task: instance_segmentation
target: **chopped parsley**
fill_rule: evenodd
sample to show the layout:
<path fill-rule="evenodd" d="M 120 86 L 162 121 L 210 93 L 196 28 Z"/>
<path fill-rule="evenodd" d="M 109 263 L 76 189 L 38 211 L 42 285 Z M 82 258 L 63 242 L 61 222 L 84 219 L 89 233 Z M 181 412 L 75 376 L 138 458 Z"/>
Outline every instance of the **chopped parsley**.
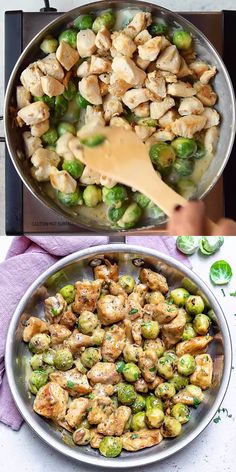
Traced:
<path fill-rule="evenodd" d="M 92 407 L 90 407 L 88 408 L 87 409 L 88 412 L 92 411 Z"/>
<path fill-rule="evenodd" d="M 225 293 L 224 289 L 221 289 L 221 291 L 224 297 L 226 296 Z"/>
<path fill-rule="evenodd" d="M 107 335 L 105 339 L 109 341 L 110 339 L 111 341 L 111 336 L 109 335 Z"/>
<path fill-rule="evenodd" d="M 217 422 L 218 424 L 221 420 L 220 416 L 219 416 L 215 418 L 214 417 L 213 422 L 217 424 Z"/>
<path fill-rule="evenodd" d="M 58 315 L 58 311 L 57 308 L 51 308 L 51 312 L 53 316 L 57 316 Z"/>
<path fill-rule="evenodd" d="M 119 361 L 118 363 L 117 361 L 116 368 L 116 369 L 118 373 L 122 373 L 125 367 L 125 362 L 123 361 Z"/>
<path fill-rule="evenodd" d="M 73 381 L 69 380 L 67 382 L 67 387 L 72 388 L 73 388 L 75 384 L 74 383 Z"/>
<path fill-rule="evenodd" d="M 236 291 L 229 294 L 231 295 L 229 296 L 236 297 Z"/>
<path fill-rule="evenodd" d="M 132 434 L 131 437 L 131 439 L 135 439 L 138 438 L 138 434 Z"/>
<path fill-rule="evenodd" d="M 134 373 L 134 379 L 137 380 L 138 380 L 138 373 Z"/>
<path fill-rule="evenodd" d="M 197 408 L 199 406 L 200 402 L 196 397 L 193 399 L 193 404 L 194 408 Z"/>
<path fill-rule="evenodd" d="M 92 400 L 93 398 L 94 400 L 94 394 L 90 393 L 92 394 L 89 394 L 88 398 Z"/>
<path fill-rule="evenodd" d="M 129 311 L 129 315 L 132 315 L 137 313 L 138 311 L 138 309 L 134 308 L 133 308 Z"/>
<path fill-rule="evenodd" d="M 148 370 L 151 372 L 155 372 L 156 368 L 154 367 L 153 367 Z"/>

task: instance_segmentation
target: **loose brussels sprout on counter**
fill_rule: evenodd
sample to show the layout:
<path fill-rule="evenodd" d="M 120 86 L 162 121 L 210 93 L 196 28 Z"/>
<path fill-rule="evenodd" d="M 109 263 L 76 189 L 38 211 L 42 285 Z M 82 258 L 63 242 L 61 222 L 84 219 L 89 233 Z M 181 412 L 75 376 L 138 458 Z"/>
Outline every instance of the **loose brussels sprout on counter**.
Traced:
<path fill-rule="evenodd" d="M 72 29 L 70 29 L 63 31 L 59 36 L 59 42 L 63 42 L 61 41 L 68 43 L 72 48 L 76 49 L 77 47 L 77 31 Z"/>
<path fill-rule="evenodd" d="M 48 54 L 55 53 L 59 44 L 57 39 L 50 35 L 46 36 L 40 45 L 40 49 L 46 54 Z"/>
<path fill-rule="evenodd" d="M 131 430 L 134 431 L 138 431 L 146 428 L 146 416 L 145 412 L 141 411 L 133 415 L 131 422 Z"/>
<path fill-rule="evenodd" d="M 73 302 L 75 298 L 75 295 L 76 291 L 74 285 L 66 285 L 60 289 L 60 293 L 66 301 L 69 304 Z"/>
<path fill-rule="evenodd" d="M 119 383 L 117 387 L 117 391 L 118 399 L 119 402 L 125 405 L 131 405 L 135 400 L 137 395 L 133 386 L 129 384 L 121 383 Z"/>
<path fill-rule="evenodd" d="M 179 403 L 176 403 L 171 409 L 171 415 L 182 424 L 184 424 L 188 422 L 190 418 L 190 411 L 187 405 Z"/>
<path fill-rule="evenodd" d="M 177 370 L 178 368 L 178 373 L 182 375 L 187 376 L 191 375 L 195 370 L 196 366 L 196 364 L 195 360 L 193 356 L 189 354 L 184 354 L 178 359 Z"/>
<path fill-rule="evenodd" d="M 98 348 L 90 347 L 84 350 L 81 355 L 81 361 L 84 367 L 91 369 L 93 366 L 94 365 L 102 359 L 101 354 Z"/>
<path fill-rule="evenodd" d="M 187 312 L 191 315 L 195 315 L 200 314 L 204 311 L 204 302 L 201 296 L 197 295 L 190 295 L 186 300 L 185 307 Z"/>
<path fill-rule="evenodd" d="M 223 285 L 228 284 L 231 279 L 233 275 L 231 267 L 227 262 L 223 260 L 219 260 L 212 264 L 211 268 L 210 269 L 210 278 L 212 282 L 216 285 Z"/>
<path fill-rule="evenodd" d="M 75 126 L 71 123 L 64 122 L 60 122 L 57 129 L 58 135 L 61 136 L 65 134 L 66 133 L 70 133 L 74 135 L 76 135 L 76 131 Z"/>
<path fill-rule="evenodd" d="M 192 45 L 192 38 L 190 33 L 181 29 L 179 29 L 175 31 L 173 35 L 173 43 L 178 49 L 186 51 L 190 49 Z"/>
<path fill-rule="evenodd" d="M 129 205 L 127 209 L 125 211 L 121 219 L 117 221 L 118 227 L 119 227 L 123 229 L 130 229 L 134 227 L 137 224 L 141 217 L 142 213 L 141 209 L 139 207 L 136 203 L 132 203 L 134 204 Z"/>
<path fill-rule="evenodd" d="M 209 329 L 210 323 L 210 319 L 207 315 L 203 314 L 200 314 L 196 315 L 193 321 L 193 327 L 197 334 L 200 335 L 206 335 Z"/>
<path fill-rule="evenodd" d="M 73 434 L 73 440 L 76 445 L 88 445 L 91 439 L 91 435 L 90 430 L 84 427 L 79 427 L 81 428 L 76 429 Z"/>
<path fill-rule="evenodd" d="M 60 349 L 56 351 L 54 359 L 54 364 L 57 369 L 64 371 L 66 371 L 72 368 L 73 364 L 74 363 L 72 354 L 70 350 L 66 348 L 62 349 Z"/>
<path fill-rule="evenodd" d="M 135 285 L 135 281 L 133 277 L 129 275 L 124 275 L 120 277 L 118 282 L 120 286 L 124 289 L 127 294 L 133 293 L 132 292 L 133 290 Z"/>
<path fill-rule="evenodd" d="M 162 435 L 166 438 L 171 437 L 176 437 L 180 435 L 182 428 L 181 423 L 176 419 L 170 416 L 165 416 L 164 419 L 164 421 L 162 425 L 161 430 Z"/>
<path fill-rule="evenodd" d="M 53 127 L 50 127 L 48 131 L 43 134 L 41 138 L 43 143 L 46 145 L 55 145 L 56 141 L 57 141 L 58 137 L 57 129 Z"/>
<path fill-rule="evenodd" d="M 106 436 L 101 440 L 99 447 L 99 450 L 102 455 L 106 457 L 111 458 L 117 457 L 121 453 L 122 449 L 122 441 L 120 437 Z"/>
<path fill-rule="evenodd" d="M 92 28 L 95 34 L 96 34 L 104 27 L 109 30 L 114 26 L 115 22 L 116 19 L 115 14 L 112 10 L 107 10 L 109 11 L 104 12 L 95 19 L 93 23 Z"/>
<path fill-rule="evenodd" d="M 146 412 L 146 419 L 147 423 L 150 428 L 158 428 L 162 425 L 164 418 L 164 413 L 161 409 L 157 407 L 152 407 L 154 408 L 149 408 Z"/>
<path fill-rule="evenodd" d="M 31 339 L 29 343 L 29 349 L 32 353 L 37 354 L 43 353 L 44 351 L 48 350 L 49 347 L 51 342 L 51 337 L 44 333 L 37 333 L 39 334 L 35 334 Z"/>
<path fill-rule="evenodd" d="M 134 363 L 127 363 L 124 368 L 122 372 L 124 377 L 127 382 L 133 382 L 137 381 L 141 374 L 141 372 L 137 365 Z"/>
<path fill-rule="evenodd" d="M 78 29 L 78 30 L 82 30 L 91 29 L 94 21 L 92 15 L 88 14 L 83 14 L 77 17 L 74 21 L 74 27 Z"/>
<path fill-rule="evenodd" d="M 175 138 L 177 139 L 173 140 L 171 144 L 175 151 L 178 158 L 185 159 L 192 157 L 196 152 L 197 150 L 197 144 L 195 140 L 194 139 L 180 138 Z"/>
<path fill-rule="evenodd" d="M 48 375 L 45 371 L 41 370 L 34 370 L 31 375 L 29 379 L 29 389 L 31 392 L 32 393 L 36 395 L 39 389 L 47 383 L 48 379 Z"/>
<path fill-rule="evenodd" d="M 186 300 L 189 296 L 190 295 L 188 291 L 186 289 L 182 288 L 177 288 L 173 290 L 170 293 L 171 300 L 173 300 L 174 304 L 180 307 L 183 307 L 185 304 Z"/>
<path fill-rule="evenodd" d="M 224 243 L 224 237 L 220 236 L 220 237 L 211 236 L 207 237 L 208 236 L 204 236 L 200 238 L 199 244 L 199 248 L 202 254 L 207 255 L 211 255 L 218 251 L 220 248 Z"/>
<path fill-rule="evenodd" d="M 102 200 L 102 192 L 100 188 L 98 186 L 94 185 L 88 185 L 84 190 L 83 195 L 83 199 L 86 206 L 91 207 L 96 207 Z"/>
<path fill-rule="evenodd" d="M 159 323 L 156 321 L 145 321 L 147 322 L 143 322 L 141 326 L 141 330 L 142 336 L 146 339 L 156 339 L 159 333 L 160 328 L 159 327 Z"/>
<path fill-rule="evenodd" d="M 78 160 L 65 160 L 62 166 L 62 169 L 67 171 L 73 178 L 77 180 L 82 175 L 84 168 L 84 164 L 83 164 Z"/>
<path fill-rule="evenodd" d="M 57 197 L 60 202 L 61 203 L 66 206 L 70 207 L 78 205 L 82 205 L 83 201 L 82 195 L 80 193 L 79 189 L 76 189 L 76 191 L 72 193 L 68 193 L 68 194 L 58 191 Z"/>
<path fill-rule="evenodd" d="M 146 408 L 146 401 L 144 397 L 142 395 L 138 394 L 136 398 L 132 404 L 131 406 L 132 410 L 133 413 L 135 414 L 140 412 Z"/>
<path fill-rule="evenodd" d="M 176 245 L 179 251 L 186 255 L 190 255 L 194 254 L 198 247 L 198 241 L 196 237 L 190 236 L 178 236 L 176 240 Z"/>
<path fill-rule="evenodd" d="M 155 394 L 156 396 L 161 398 L 164 400 L 166 400 L 172 398 L 175 394 L 176 393 L 174 385 L 168 382 L 162 382 L 155 390 Z"/>
<path fill-rule="evenodd" d="M 149 153 L 152 162 L 160 173 L 165 173 L 170 170 L 175 161 L 176 157 L 174 148 L 170 145 L 166 143 L 156 143 L 151 146 Z"/>

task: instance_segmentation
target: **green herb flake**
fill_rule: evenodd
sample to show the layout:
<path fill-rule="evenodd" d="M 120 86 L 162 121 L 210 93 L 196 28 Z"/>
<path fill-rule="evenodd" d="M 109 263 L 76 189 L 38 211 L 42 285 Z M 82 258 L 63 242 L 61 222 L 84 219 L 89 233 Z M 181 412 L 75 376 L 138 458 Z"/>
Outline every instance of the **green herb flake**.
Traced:
<path fill-rule="evenodd" d="M 105 339 L 109 341 L 110 339 L 111 341 L 111 336 L 109 335 L 107 335 Z"/>
<path fill-rule="evenodd" d="M 196 397 L 193 399 L 193 404 L 194 408 L 197 408 L 199 406 L 200 402 Z"/>
<path fill-rule="evenodd" d="M 138 311 L 138 309 L 134 308 L 129 311 L 129 315 L 132 315 L 137 313 Z"/>
<path fill-rule="evenodd" d="M 53 316 L 57 316 L 58 314 L 58 310 L 55 308 L 51 308 L 51 312 Z"/>
<path fill-rule="evenodd" d="M 218 424 L 221 420 L 220 416 L 219 416 L 213 419 L 214 424 L 215 423 Z"/>
<path fill-rule="evenodd" d="M 224 297 L 226 296 L 225 293 L 224 289 L 221 289 L 221 291 Z"/>
<path fill-rule="evenodd" d="M 138 373 L 134 373 L 134 379 L 137 380 L 138 380 Z"/>
<path fill-rule="evenodd" d="M 231 295 L 229 296 L 236 297 L 236 291 L 229 294 Z"/>
<path fill-rule="evenodd" d="M 89 394 L 88 398 L 92 400 L 93 398 L 94 400 L 94 394 Z"/>
<path fill-rule="evenodd" d="M 151 372 L 155 372 L 156 368 L 155 370 L 155 367 L 153 367 L 148 370 Z"/>
<path fill-rule="evenodd" d="M 139 437 L 138 434 L 132 434 L 131 437 L 132 440 L 135 439 Z"/>
<path fill-rule="evenodd" d="M 88 407 L 90 408 L 87 408 L 87 412 L 88 412 L 92 411 L 92 407 Z"/>
<path fill-rule="evenodd" d="M 67 387 L 72 388 L 74 387 L 74 382 L 70 380 L 68 380 L 67 383 Z"/>

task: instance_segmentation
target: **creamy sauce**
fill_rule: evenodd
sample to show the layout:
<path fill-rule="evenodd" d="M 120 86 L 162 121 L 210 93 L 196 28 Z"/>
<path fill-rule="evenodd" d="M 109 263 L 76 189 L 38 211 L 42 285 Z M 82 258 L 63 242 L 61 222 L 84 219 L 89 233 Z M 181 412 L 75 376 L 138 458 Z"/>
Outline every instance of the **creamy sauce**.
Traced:
<path fill-rule="evenodd" d="M 196 161 L 194 170 L 190 178 L 197 186 L 207 171 L 215 155 L 207 153 L 203 158 Z"/>

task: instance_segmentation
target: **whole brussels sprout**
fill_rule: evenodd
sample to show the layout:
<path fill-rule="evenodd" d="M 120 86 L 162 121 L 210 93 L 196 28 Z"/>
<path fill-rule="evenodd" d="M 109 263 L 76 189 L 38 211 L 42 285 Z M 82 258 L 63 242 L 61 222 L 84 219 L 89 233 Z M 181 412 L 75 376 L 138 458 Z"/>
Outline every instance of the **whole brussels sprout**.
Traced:
<path fill-rule="evenodd" d="M 65 160 L 62 166 L 62 169 L 67 171 L 73 178 L 77 180 L 82 175 L 84 168 L 84 164 L 83 164 L 78 160 Z"/>
<path fill-rule="evenodd" d="M 60 293 L 66 301 L 69 304 L 73 302 L 75 298 L 76 291 L 74 285 L 66 285 L 60 289 Z"/>
<path fill-rule="evenodd" d="M 160 328 L 159 327 L 159 323 L 156 321 L 147 321 L 141 324 L 141 332 L 142 336 L 146 339 L 156 339 L 159 333 Z"/>
<path fill-rule="evenodd" d="M 117 223 L 120 228 L 125 229 L 130 229 L 134 227 L 137 224 L 141 217 L 142 213 L 141 209 L 139 207 L 136 203 L 132 203 L 134 204 L 129 205 L 122 217 Z"/>
<path fill-rule="evenodd" d="M 177 157 L 182 159 L 186 159 L 191 157 L 196 153 L 197 149 L 197 145 L 195 140 L 193 139 L 189 139 L 180 137 L 173 140 L 171 144 L 175 150 Z"/>
<path fill-rule="evenodd" d="M 134 197 L 134 201 L 137 203 L 140 208 L 145 209 L 148 205 L 150 203 L 150 199 L 143 194 L 139 192 L 135 192 L 133 196 Z"/>
<path fill-rule="evenodd" d="M 36 395 L 39 389 L 46 384 L 48 380 L 48 376 L 46 372 L 41 370 L 34 370 L 31 375 L 29 381 L 29 389 L 31 392 L 32 393 Z"/>
<path fill-rule="evenodd" d="M 165 300 L 164 296 L 163 295 L 160 291 L 155 291 L 151 292 L 148 292 L 146 295 L 146 302 L 149 304 L 153 304 L 157 305 L 161 302 Z"/>
<path fill-rule="evenodd" d="M 154 339 L 156 340 L 145 340 L 144 343 L 143 347 L 144 351 L 148 349 L 154 349 L 156 353 L 158 358 L 163 356 L 165 350 L 165 346 L 163 341 L 159 338 Z"/>
<path fill-rule="evenodd" d="M 126 343 L 126 344 L 123 351 L 123 355 L 125 362 L 138 362 L 139 356 L 141 353 L 142 355 L 142 347 L 137 345 Z"/>
<path fill-rule="evenodd" d="M 145 412 L 141 411 L 133 415 L 131 423 L 131 429 L 132 431 L 136 431 L 141 430 L 146 428 L 146 416 Z"/>
<path fill-rule="evenodd" d="M 72 48 L 76 49 L 77 47 L 77 31 L 76 31 L 72 29 L 68 29 L 68 30 L 63 31 L 58 38 L 59 42 L 63 42 L 61 41 L 68 43 Z"/>
<path fill-rule="evenodd" d="M 89 102 L 78 92 L 76 95 L 75 99 L 78 106 L 83 109 L 86 109 L 88 105 L 91 105 L 90 102 Z"/>
<path fill-rule="evenodd" d="M 63 95 L 57 95 L 55 99 L 55 118 L 58 119 L 64 115 L 65 115 L 66 112 L 68 107 L 68 102 Z"/>
<path fill-rule="evenodd" d="M 188 291 L 186 289 L 182 288 L 177 288 L 173 290 L 170 293 L 171 300 L 173 300 L 174 304 L 180 307 L 183 307 L 185 304 L 186 300 L 189 296 L 190 295 Z"/>
<path fill-rule="evenodd" d="M 63 96 L 66 101 L 68 105 L 65 112 L 62 117 L 62 120 L 71 124 L 74 124 L 78 122 L 80 118 L 80 111 L 81 111 L 78 105 L 77 104 L 76 99 L 70 100 L 72 101 L 67 101 L 63 94 Z"/>
<path fill-rule="evenodd" d="M 176 240 L 176 245 L 178 250 L 184 254 L 189 255 L 191 255 L 195 253 L 198 247 L 198 240 L 196 237 L 192 236 L 178 236 Z M 187 290 L 189 290 L 188 288 L 187 286 Z M 189 281 L 190 283 L 192 282 L 190 281 Z"/>
<path fill-rule="evenodd" d="M 58 45 L 58 40 L 52 36 L 51 35 L 47 35 L 49 36 L 46 36 L 40 45 L 40 49 L 46 54 L 50 54 L 56 52 Z"/>
<path fill-rule="evenodd" d="M 102 195 L 101 190 L 98 186 L 94 185 L 88 185 L 85 189 L 83 193 L 83 197 L 85 205 L 89 207 L 96 207 L 102 200 Z"/>
<path fill-rule="evenodd" d="M 47 364 L 48 365 L 52 366 L 54 365 L 54 361 L 55 353 L 56 351 L 52 349 L 48 349 L 50 350 L 43 352 L 42 356 L 43 362 Z"/>
<path fill-rule="evenodd" d="M 80 315 L 78 319 L 78 326 L 80 331 L 84 334 L 88 335 L 93 333 L 98 324 L 98 317 L 94 313 L 87 311 L 83 311 Z"/>
<path fill-rule="evenodd" d="M 97 34 L 99 30 L 100 30 L 105 27 L 106 29 L 110 30 L 114 26 L 115 22 L 116 19 L 115 14 L 112 10 L 107 10 L 107 11 L 98 16 L 93 23 L 92 28 L 95 34 Z"/>
<path fill-rule="evenodd" d="M 104 330 L 100 328 L 96 328 L 92 335 L 92 337 L 94 345 L 99 346 L 101 345 L 105 335 L 105 330 Z"/>
<path fill-rule="evenodd" d="M 76 445 L 85 445 L 89 444 L 91 438 L 91 434 L 89 430 L 85 427 L 80 427 L 74 431 L 73 436 L 73 440 Z"/>
<path fill-rule="evenodd" d="M 184 177 L 188 177 L 193 173 L 194 167 L 194 161 L 191 159 L 183 159 L 177 158 L 173 165 L 173 169 L 176 171 L 179 176 Z"/>
<path fill-rule="evenodd" d="M 93 17 L 89 14 L 83 14 L 79 16 L 74 20 L 74 24 L 75 28 L 80 29 L 78 30 L 92 29 L 93 21 Z"/>
<path fill-rule="evenodd" d="M 186 341 L 195 337 L 196 337 L 196 333 L 194 329 L 192 324 L 190 323 L 186 323 L 182 336 L 182 340 L 185 341 Z"/>
<path fill-rule="evenodd" d="M 120 437 L 106 436 L 101 440 L 101 441 L 99 445 L 99 451 L 102 455 L 106 457 L 111 458 L 117 457 L 121 453 L 122 449 L 122 441 Z"/>
<path fill-rule="evenodd" d="M 189 179 L 183 178 L 184 179 L 180 179 L 177 184 L 177 189 L 178 193 L 188 200 L 194 195 L 196 190 L 196 186 L 194 182 L 193 181 Z"/>
<path fill-rule="evenodd" d="M 50 346 L 51 340 L 50 336 L 44 333 L 37 333 L 39 334 L 35 334 L 31 339 L 29 343 L 29 349 L 32 353 L 36 354 L 37 353 L 42 353 L 47 350 L 48 350 L 49 346 Z"/>
<path fill-rule="evenodd" d="M 77 188 L 75 192 L 71 193 L 64 193 L 60 191 L 58 191 L 57 195 L 59 202 L 66 206 L 71 207 L 78 205 L 82 205 L 83 201 L 82 197 L 78 188 Z"/>
<path fill-rule="evenodd" d="M 135 281 L 133 277 L 129 275 L 124 275 L 120 277 L 118 282 L 121 287 L 125 290 L 127 294 L 130 294 L 133 290 L 135 286 Z"/>
<path fill-rule="evenodd" d="M 179 29 L 175 31 L 173 35 L 173 43 L 178 49 L 186 51 L 190 49 L 192 44 L 192 38 L 189 32 L 185 31 L 181 29 Z"/>
<path fill-rule="evenodd" d="M 182 424 L 184 424 L 188 422 L 190 418 L 190 411 L 187 405 L 179 403 L 178 403 L 171 407 L 171 415 Z"/>
<path fill-rule="evenodd" d="M 48 131 L 41 136 L 41 141 L 42 139 L 43 144 L 48 145 L 54 145 L 56 142 L 58 138 L 58 134 L 56 128 L 52 127 L 50 127 Z"/>
<path fill-rule="evenodd" d="M 154 408 L 158 408 L 163 411 L 164 409 L 162 400 L 159 398 L 158 398 L 152 394 L 146 397 L 146 410 L 152 409 Z"/>
<path fill-rule="evenodd" d="M 146 401 L 144 397 L 142 395 L 138 394 L 136 398 L 131 407 L 133 413 L 138 413 L 145 409 L 146 405 Z"/>
<path fill-rule="evenodd" d="M 188 385 L 189 381 L 187 377 L 179 374 L 180 373 L 174 373 L 173 377 L 168 381 L 174 386 L 176 391 L 178 391 L 184 388 Z"/>
<path fill-rule="evenodd" d="M 57 351 L 56 352 L 54 359 L 54 363 L 55 367 L 59 370 L 66 371 L 72 368 L 73 364 L 74 363 L 72 354 L 69 349 L 65 348 L 64 349 L 60 349 Z"/>
<path fill-rule="evenodd" d="M 182 375 L 187 376 L 191 375 L 195 370 L 196 366 L 196 364 L 195 360 L 193 356 L 189 354 L 184 354 L 178 359 L 177 370 L 178 368 L 178 373 Z"/>
<path fill-rule="evenodd" d="M 163 377 L 168 380 L 172 378 L 174 374 L 173 364 L 171 360 L 168 356 L 162 356 L 162 357 L 158 359 L 157 368 L 159 374 Z"/>
<path fill-rule="evenodd" d="M 164 382 L 157 386 L 157 387 L 155 390 L 155 394 L 156 396 L 161 398 L 164 400 L 170 399 L 171 398 L 175 395 L 176 391 L 174 385 L 170 383 L 166 382 Z"/>
<path fill-rule="evenodd" d="M 109 207 L 111 207 L 120 208 L 124 202 L 128 199 L 128 196 L 126 188 L 122 185 L 116 185 L 110 189 L 106 187 L 102 187 L 102 192 L 103 202 Z"/>
<path fill-rule="evenodd" d="M 125 363 L 124 361 L 118 361 L 116 364 L 116 368 L 117 372 L 122 373 L 124 369 L 126 364 Z"/>
<path fill-rule="evenodd" d="M 204 303 L 202 297 L 197 295 L 190 295 L 186 300 L 185 306 L 186 310 L 190 315 L 195 315 L 193 316 L 200 314 L 204 311 Z"/>
<path fill-rule="evenodd" d="M 70 80 L 66 89 L 63 94 L 64 97 L 69 101 L 74 99 L 77 94 L 77 88 L 75 84 L 72 80 Z"/>
<path fill-rule="evenodd" d="M 201 142 L 197 142 L 197 150 L 194 155 L 193 158 L 199 160 L 197 159 L 202 159 L 206 154 L 206 149 L 202 143 Z"/>
<path fill-rule="evenodd" d="M 34 370 L 40 370 L 40 369 L 43 365 L 43 355 L 41 354 L 36 354 L 32 356 L 30 362 L 31 368 Z"/>
<path fill-rule="evenodd" d="M 164 419 L 161 429 L 162 436 L 166 438 L 171 437 L 175 437 L 179 435 L 180 435 L 182 428 L 181 423 L 176 419 L 170 416 L 165 416 Z"/>
<path fill-rule="evenodd" d="M 134 388 L 132 385 L 123 383 L 119 383 L 117 386 L 117 390 L 118 400 L 119 402 L 125 405 L 130 405 L 135 401 L 136 397 L 137 396 Z"/>
<path fill-rule="evenodd" d="M 210 324 L 210 319 L 207 315 L 203 314 L 200 314 L 196 315 L 193 321 L 193 327 L 197 334 L 201 335 L 205 335 L 208 332 Z"/>
<path fill-rule="evenodd" d="M 85 146 L 90 147 L 94 147 L 99 145 L 103 143 L 106 139 L 107 138 L 103 135 L 99 134 L 95 134 L 95 135 L 90 136 L 86 138 L 81 139 L 81 143 Z"/>
<path fill-rule="evenodd" d="M 159 428 L 162 424 L 164 420 L 164 413 L 161 409 L 157 407 L 152 407 L 154 408 L 149 408 L 146 412 L 147 423 L 150 428 Z"/>
<path fill-rule="evenodd" d="M 141 372 L 137 365 L 133 363 L 127 363 L 124 368 L 122 372 L 124 376 L 126 381 L 130 382 L 134 382 L 137 381 L 140 376 Z"/>
<path fill-rule="evenodd" d="M 121 219 L 124 214 L 126 210 L 126 206 L 123 206 L 119 208 L 111 207 L 108 210 L 108 218 L 112 223 L 116 223 Z"/>
<path fill-rule="evenodd" d="M 178 358 L 178 357 L 174 351 L 173 350 L 169 350 L 164 352 L 164 356 L 171 362 L 173 366 L 176 365 Z"/>
<path fill-rule="evenodd" d="M 175 161 L 176 156 L 174 148 L 170 145 L 166 143 L 156 143 L 151 146 L 149 153 L 152 162 L 156 167 L 159 172 L 164 174 L 168 171 L 169 171 Z"/>
<path fill-rule="evenodd" d="M 59 137 L 65 134 L 66 133 L 70 133 L 74 135 L 76 135 L 76 131 L 75 127 L 72 123 L 64 122 L 60 122 L 57 129 Z"/>
<path fill-rule="evenodd" d="M 97 362 L 101 361 L 102 358 L 101 353 L 99 349 L 93 347 L 89 347 L 84 350 L 81 355 L 81 361 L 85 368 L 91 369 Z"/>
<path fill-rule="evenodd" d="M 163 22 L 159 22 L 157 23 L 153 23 L 149 26 L 148 30 L 153 37 L 157 36 L 162 35 L 166 36 L 168 33 L 168 29 L 167 25 Z"/>

